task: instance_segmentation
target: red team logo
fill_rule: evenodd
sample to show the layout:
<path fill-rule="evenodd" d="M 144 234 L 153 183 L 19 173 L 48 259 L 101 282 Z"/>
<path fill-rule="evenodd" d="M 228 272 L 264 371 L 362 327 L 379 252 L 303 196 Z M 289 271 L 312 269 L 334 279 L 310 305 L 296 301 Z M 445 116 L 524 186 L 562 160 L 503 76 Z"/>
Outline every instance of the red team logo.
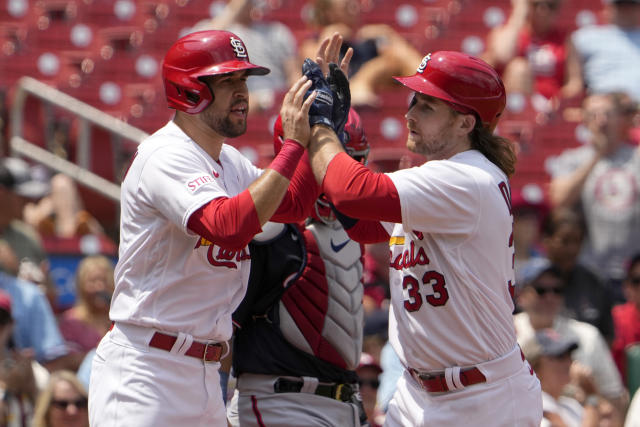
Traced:
<path fill-rule="evenodd" d="M 208 246 L 207 257 L 208 262 L 213 266 L 222 267 L 226 267 L 232 269 L 237 269 L 237 263 L 246 260 L 250 259 L 250 255 L 246 247 L 239 251 L 234 250 L 230 250 L 217 246 L 203 237 L 201 237 L 196 244 L 194 250 L 202 246 Z"/>

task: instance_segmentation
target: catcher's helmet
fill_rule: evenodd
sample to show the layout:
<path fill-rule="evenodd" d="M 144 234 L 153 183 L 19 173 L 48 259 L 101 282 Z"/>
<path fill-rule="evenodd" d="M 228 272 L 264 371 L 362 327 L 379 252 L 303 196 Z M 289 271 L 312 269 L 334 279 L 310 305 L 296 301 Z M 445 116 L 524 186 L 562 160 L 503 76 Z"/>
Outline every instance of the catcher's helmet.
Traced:
<path fill-rule="evenodd" d="M 366 165 L 367 158 L 370 150 L 370 146 L 365 134 L 360 117 L 352 107 L 349 111 L 348 119 L 344 128 L 344 133 L 340 139 L 342 142 L 346 152 L 353 158 Z M 281 118 L 279 115 L 274 124 L 273 140 L 274 144 L 274 151 L 277 155 L 281 148 L 283 143 L 283 130 Z"/>
<path fill-rule="evenodd" d="M 162 64 L 162 75 L 165 88 L 165 92 L 169 107 L 191 114 L 197 114 L 206 108 L 213 99 L 213 95 L 206 84 L 199 79 L 204 76 L 219 75 L 242 70 L 247 70 L 250 75 L 264 75 L 270 73 L 269 69 L 251 63 L 245 46 L 241 39 L 233 33 L 225 31 L 210 30 L 191 33 L 181 38 L 173 44 L 166 54 Z"/>
<path fill-rule="evenodd" d="M 464 53 L 452 51 L 440 51 L 425 55 L 414 76 L 393 78 L 412 90 L 449 102 L 456 109 L 463 111 L 469 109 L 476 113 L 484 127 L 492 131 L 497 124 L 506 103 L 505 88 L 496 71 L 484 61 Z"/>

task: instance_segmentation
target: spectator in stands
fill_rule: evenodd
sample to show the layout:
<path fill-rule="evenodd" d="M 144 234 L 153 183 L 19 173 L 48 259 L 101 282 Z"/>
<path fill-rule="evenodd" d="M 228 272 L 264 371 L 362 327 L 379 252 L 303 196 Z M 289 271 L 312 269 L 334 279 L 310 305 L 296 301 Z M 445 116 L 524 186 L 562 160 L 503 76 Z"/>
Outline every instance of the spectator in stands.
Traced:
<path fill-rule="evenodd" d="M 558 99 L 573 98 L 582 93 L 583 84 L 577 57 L 566 32 L 557 22 L 563 0 L 512 0 L 512 10 L 506 24 L 495 28 L 489 33 L 484 59 L 499 70 L 502 70 L 503 80 L 508 93 L 516 92 L 528 95 L 539 94 L 545 98 L 554 101 L 555 106 L 559 106 Z"/>
<path fill-rule="evenodd" d="M 542 225 L 548 213 L 548 206 L 543 197 L 542 192 L 531 191 L 527 191 L 527 188 L 519 189 L 512 189 L 512 212 L 514 217 L 513 230 L 516 280 L 519 277 L 518 274 L 520 267 L 526 264 L 531 258 L 542 255 L 541 238 L 541 231 Z"/>
<path fill-rule="evenodd" d="M 543 396 L 543 417 L 542 426 L 597 426 L 605 417 L 616 421 L 612 425 L 621 425 L 622 415 L 613 416 L 605 411 L 606 398 L 599 395 L 592 376 L 589 371 L 582 366 L 578 362 L 572 361 L 572 352 L 578 348 L 579 344 L 575 339 L 564 337 L 552 329 L 543 329 L 538 331 L 522 344 L 522 350 L 540 380 Z"/>
<path fill-rule="evenodd" d="M 60 330 L 70 349 L 84 356 L 87 352 L 96 347 L 100 340 L 110 328 L 109 310 L 110 302 L 114 287 L 114 265 L 108 258 L 102 255 L 92 255 L 84 258 L 79 264 L 76 271 L 76 302 L 74 306 L 63 313 L 59 319 Z"/>
<path fill-rule="evenodd" d="M 627 303 L 615 306 L 612 313 L 613 315 L 615 338 L 613 342 L 612 349 L 613 356 L 620 371 L 623 380 L 627 381 L 626 357 L 625 350 L 628 346 L 636 343 L 640 343 L 640 252 L 633 256 L 629 265 L 628 272 L 623 284 Z"/>
<path fill-rule="evenodd" d="M 386 242 L 368 244 L 365 246 L 364 261 L 364 271 L 363 275 L 364 287 L 363 304 L 366 317 L 378 310 L 388 307 L 390 297 L 390 293 L 388 277 L 389 267 L 389 244 Z"/>
<path fill-rule="evenodd" d="M 27 427 L 31 425 L 37 392 L 36 384 L 31 359 L 13 348 L 12 337 L 13 321 L 11 311 L 11 298 L 5 291 L 0 291 L 0 393 L 3 397 L 0 401 L 0 426 L 14 426 Z"/>
<path fill-rule="evenodd" d="M 30 200 L 36 200 L 47 194 L 49 190 L 48 183 L 36 177 L 33 169 L 22 159 L 10 157 L 0 159 L 0 207 L 0 238 L 5 241 L 15 257 L 13 262 L 8 261 L 9 257 L 5 251 L 3 269 L 12 275 L 18 275 L 21 261 L 29 260 L 40 268 L 43 274 L 48 271 L 47 258 L 38 232 L 22 220 L 24 206 Z"/>
<path fill-rule="evenodd" d="M 86 391 L 73 372 L 63 370 L 52 373 L 48 386 L 41 394 L 38 400 L 35 413 L 33 427 L 88 427 L 89 425 L 87 405 L 88 403 Z"/>
<path fill-rule="evenodd" d="M 24 207 L 24 217 L 26 222 L 38 230 L 41 236 L 65 238 L 69 238 L 91 234 L 104 234 L 104 230 L 98 221 L 85 209 L 76 184 L 73 179 L 63 173 L 59 173 L 50 178 L 50 193 L 35 203 L 27 203 Z"/>
<path fill-rule="evenodd" d="M 12 303 L 12 314 L 15 323 L 13 337 L 14 343 L 17 349 L 32 349 L 36 360 L 51 371 L 55 370 L 61 367 L 77 366 L 76 361 L 69 355 L 50 305 L 45 295 L 36 285 L 13 276 L 0 272 L 0 288 L 10 295 Z"/>
<path fill-rule="evenodd" d="M 291 30 L 283 23 L 272 21 L 262 21 L 263 9 L 267 3 L 255 0 L 230 0 L 220 14 L 214 18 L 199 22 L 193 29 L 195 31 L 213 29 L 230 31 L 238 35 L 245 43 L 252 59 L 256 63 L 262 64 L 272 71 L 261 79 L 249 79 L 247 83 L 250 93 L 249 101 L 250 105 L 249 111 L 253 113 L 270 109 L 275 105 L 279 105 L 277 97 L 284 94 L 288 88 L 300 77 L 300 66 L 298 60 L 297 42 Z"/>
<path fill-rule="evenodd" d="M 530 262 L 521 272 L 523 288 L 519 296 L 519 305 L 524 311 L 513 316 L 518 338 L 518 342 L 522 345 L 533 337 L 536 332 L 550 327 L 563 337 L 578 342 L 579 347 L 573 355 L 575 359 L 592 371 L 595 383 L 599 394 L 606 397 L 620 413 L 624 413 L 627 401 L 627 394 L 606 342 L 596 327 L 584 322 L 569 318 L 561 314 L 564 305 L 563 294 L 564 283 L 561 272 L 545 258 L 537 258 L 538 262 Z"/>
<path fill-rule="evenodd" d="M 572 36 L 572 41 L 579 58 L 579 62 L 582 66 L 581 71 L 587 91 L 591 93 L 608 93 L 618 91 L 627 92 L 636 102 L 640 102 L 640 83 L 637 76 L 640 68 L 640 0 L 603 0 L 605 4 L 603 14 L 606 23 L 604 25 L 588 26 L 578 29 Z"/>
<path fill-rule="evenodd" d="M 397 383 L 404 371 L 404 367 L 393 347 L 389 341 L 387 341 L 382 349 L 380 357 L 380 364 L 382 371 L 379 377 L 380 381 L 380 385 L 378 389 L 377 398 L 378 405 L 381 411 L 386 413 L 388 408 L 389 403 L 393 397 L 397 387 Z"/>
<path fill-rule="evenodd" d="M 371 427 L 380 427 L 384 422 L 384 415 L 377 405 L 377 391 L 380 384 L 379 377 L 382 372 L 382 368 L 373 356 L 364 352 L 361 355 L 360 362 L 356 370 L 362 401 L 367 418 Z"/>
<path fill-rule="evenodd" d="M 628 95 L 621 93 L 593 94 L 586 98 L 583 105 L 583 120 L 590 133 L 588 145 L 566 150 L 558 157 L 547 161 L 547 167 L 552 176 L 549 191 L 550 201 L 554 207 L 581 208 L 585 218 L 587 232 L 581 255 L 582 261 L 595 271 L 599 270 L 614 296 L 614 302 L 623 301 L 621 283 L 625 273 L 625 261 L 639 249 L 640 240 L 640 148 L 629 143 L 629 133 L 637 107 Z"/>
<path fill-rule="evenodd" d="M 388 306 L 374 311 L 370 313 L 365 313 L 364 322 L 362 351 L 369 354 L 376 360 L 380 360 L 380 354 L 384 345 L 388 339 L 388 323 L 389 315 Z"/>
<path fill-rule="evenodd" d="M 607 289 L 600 278 L 591 270 L 578 261 L 578 257 L 585 235 L 585 226 L 581 215 L 573 210 L 561 208 L 551 212 L 544 224 L 542 241 L 547 257 L 563 276 L 564 288 L 565 314 L 569 317 L 595 325 L 609 343 L 613 338 L 613 322 L 611 316 L 612 300 Z"/>
<path fill-rule="evenodd" d="M 354 53 L 349 65 L 351 97 L 351 106 L 368 105 L 376 106 L 380 103 L 377 93 L 394 85 L 391 76 L 415 74 L 415 64 L 419 63 L 422 56 L 412 45 L 390 26 L 383 24 L 360 25 L 360 3 L 356 0 L 315 0 L 311 11 L 313 36 L 303 41 L 300 50 L 302 58 L 314 58 L 321 41 L 336 32 L 340 33 L 343 38 L 341 49 L 342 56 L 349 48 L 353 48 Z"/>

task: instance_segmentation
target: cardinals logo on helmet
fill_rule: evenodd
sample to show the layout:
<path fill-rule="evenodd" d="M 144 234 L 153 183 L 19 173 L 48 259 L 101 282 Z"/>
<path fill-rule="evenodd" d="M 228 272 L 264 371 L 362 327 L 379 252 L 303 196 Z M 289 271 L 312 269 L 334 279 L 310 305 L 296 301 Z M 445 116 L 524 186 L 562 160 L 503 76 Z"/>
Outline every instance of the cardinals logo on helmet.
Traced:
<path fill-rule="evenodd" d="M 431 59 L 431 53 L 428 53 L 422 60 L 417 69 L 418 74 L 419 73 L 422 73 L 425 69 L 426 68 L 428 63 Z"/>
<path fill-rule="evenodd" d="M 241 58 L 245 58 L 247 57 L 247 53 L 246 49 L 241 40 L 231 36 L 230 39 L 230 43 L 237 57 Z"/>

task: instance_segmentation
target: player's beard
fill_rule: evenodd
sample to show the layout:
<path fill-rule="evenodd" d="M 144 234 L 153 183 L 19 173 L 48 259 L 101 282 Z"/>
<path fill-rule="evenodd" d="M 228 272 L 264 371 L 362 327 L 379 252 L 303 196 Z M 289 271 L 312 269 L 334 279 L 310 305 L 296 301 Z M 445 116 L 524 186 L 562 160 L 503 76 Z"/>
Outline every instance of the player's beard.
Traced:
<path fill-rule="evenodd" d="M 242 135 L 246 132 L 247 124 L 246 116 L 242 121 L 235 121 L 230 117 L 230 113 L 228 112 L 224 115 L 216 114 L 212 111 L 205 111 L 203 117 L 204 121 L 217 133 L 227 138 L 233 138 Z"/>
<path fill-rule="evenodd" d="M 438 154 L 444 152 L 447 146 L 451 143 L 452 139 L 450 128 L 454 120 L 451 120 L 438 131 L 433 134 L 425 135 L 424 133 L 414 134 L 409 133 L 406 144 L 407 148 L 414 153 L 419 154 L 431 159 L 438 158 Z"/>

